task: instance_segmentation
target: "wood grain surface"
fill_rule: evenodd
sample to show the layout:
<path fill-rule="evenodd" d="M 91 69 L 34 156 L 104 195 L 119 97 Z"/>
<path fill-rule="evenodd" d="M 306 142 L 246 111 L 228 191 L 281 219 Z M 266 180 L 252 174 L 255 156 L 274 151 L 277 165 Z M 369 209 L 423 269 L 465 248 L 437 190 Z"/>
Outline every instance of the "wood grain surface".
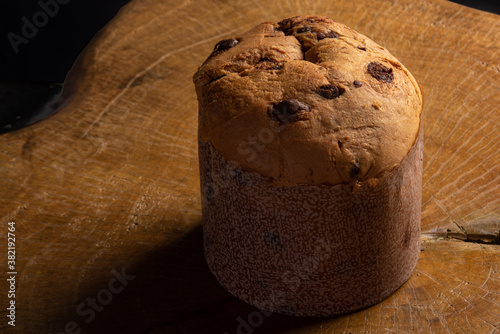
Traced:
<path fill-rule="evenodd" d="M 500 188 L 499 184 L 500 114 L 500 17 L 439 0 L 284 1 L 206 0 L 196 1 L 134 0 L 88 45 L 66 80 L 63 103 L 56 115 L 27 128 L 0 136 L 0 184 L 1 250 L 7 254 L 7 221 L 16 222 L 16 328 L 7 325 L 7 255 L 0 259 L 1 284 L 0 333 L 399 333 L 491 333 L 500 332 Z M 423 246 L 417 270 L 407 283 L 388 299 L 366 310 L 336 318 L 297 318 L 267 314 L 237 300 L 220 287 L 209 272 L 203 258 L 197 151 L 197 103 L 191 77 L 218 40 L 240 33 L 263 21 L 274 21 L 300 14 L 326 15 L 361 32 L 387 48 L 407 66 L 423 87 L 425 98 L 425 132 L 422 231 Z"/>

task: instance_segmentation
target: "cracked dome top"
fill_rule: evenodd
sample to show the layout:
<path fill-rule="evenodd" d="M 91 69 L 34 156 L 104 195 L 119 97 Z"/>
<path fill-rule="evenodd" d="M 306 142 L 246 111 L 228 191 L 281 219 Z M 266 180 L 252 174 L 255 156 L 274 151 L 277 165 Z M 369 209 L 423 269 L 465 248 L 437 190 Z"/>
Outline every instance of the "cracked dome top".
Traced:
<path fill-rule="evenodd" d="M 257 172 L 268 177 L 277 185 L 312 184 L 339 184 L 378 178 L 398 165 L 410 150 L 418 134 L 422 107 L 422 95 L 417 82 L 404 66 L 384 48 L 349 28 L 324 17 L 312 16 L 299 16 L 276 23 L 265 22 L 245 33 L 217 43 L 212 53 L 194 76 L 199 103 L 199 133 L 202 140 L 209 141 L 220 154 L 243 170 Z"/>

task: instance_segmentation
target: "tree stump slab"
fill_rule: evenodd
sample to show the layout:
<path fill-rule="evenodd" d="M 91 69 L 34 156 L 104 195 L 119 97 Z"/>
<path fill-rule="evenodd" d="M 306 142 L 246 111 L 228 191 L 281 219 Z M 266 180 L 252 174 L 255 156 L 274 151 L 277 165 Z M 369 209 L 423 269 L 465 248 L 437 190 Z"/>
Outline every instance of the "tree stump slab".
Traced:
<path fill-rule="evenodd" d="M 281 1 L 213 0 L 187 1 L 134 0 L 95 37 L 76 62 L 64 85 L 64 100 L 56 114 L 32 126 L 0 136 L 0 212 L 2 231 L 2 277 L 7 274 L 7 222 L 16 222 L 16 328 L 8 325 L 8 282 L 2 278 L 1 333 L 397 333 L 494 333 L 500 330 L 500 153 L 500 86 L 500 17 L 440 0 Z M 350 26 L 384 46 L 408 67 L 423 87 L 425 96 L 424 123 L 425 132 L 422 219 L 422 250 L 416 271 L 407 283 L 382 303 L 353 314 L 330 318 L 297 318 L 266 313 L 243 303 L 221 288 L 207 269 L 202 252 L 201 211 L 197 153 L 197 102 L 191 78 L 218 40 L 243 32 L 263 21 L 274 21 L 301 14 L 323 15 Z"/>

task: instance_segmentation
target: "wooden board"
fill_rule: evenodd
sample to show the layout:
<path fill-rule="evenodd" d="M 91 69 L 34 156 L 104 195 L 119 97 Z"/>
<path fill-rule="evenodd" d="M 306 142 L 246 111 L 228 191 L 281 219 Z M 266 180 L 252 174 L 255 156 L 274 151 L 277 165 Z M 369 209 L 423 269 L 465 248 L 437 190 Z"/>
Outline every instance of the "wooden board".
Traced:
<path fill-rule="evenodd" d="M 6 325 L 8 300 L 6 279 L 1 280 L 1 333 L 79 333 L 160 333 L 366 333 L 387 332 L 450 333 L 495 333 L 500 329 L 500 246 L 478 242 L 500 243 L 499 136 L 500 106 L 500 17 L 439 0 L 309 1 L 218 0 L 182 1 L 137 0 L 130 3 L 86 48 L 65 83 L 65 100 L 57 114 L 33 126 L 0 136 L 0 185 L 1 249 L 7 251 L 7 221 L 16 222 L 16 328 Z M 423 250 L 416 272 L 402 288 L 382 303 L 362 311 L 337 318 L 313 319 L 264 314 L 226 293 L 208 271 L 203 259 L 196 136 L 197 104 L 191 77 L 218 40 L 244 31 L 264 20 L 275 21 L 298 14 L 324 14 L 353 28 L 385 46 L 408 67 L 422 85 L 425 95 L 425 138 L 422 228 Z M 5 254 L 0 261 L 2 276 L 8 271 Z M 97 297 L 95 312 L 90 304 Z"/>

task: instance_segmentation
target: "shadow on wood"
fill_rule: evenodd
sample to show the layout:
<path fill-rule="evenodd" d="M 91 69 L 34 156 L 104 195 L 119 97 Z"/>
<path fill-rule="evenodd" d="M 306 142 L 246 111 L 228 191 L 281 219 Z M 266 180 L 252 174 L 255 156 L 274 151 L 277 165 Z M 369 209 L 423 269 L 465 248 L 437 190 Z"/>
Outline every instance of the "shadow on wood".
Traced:
<path fill-rule="evenodd" d="M 79 300 L 86 305 L 80 309 L 82 316 L 70 317 L 80 325 L 84 332 L 95 333 L 252 333 L 258 329 L 258 333 L 276 333 L 280 330 L 295 329 L 326 320 L 315 318 L 300 318 L 271 314 L 261 311 L 235 298 L 222 288 L 208 269 L 203 256 L 203 245 L 201 224 L 188 232 L 176 242 L 152 250 L 141 260 L 130 268 L 123 268 L 122 276 L 127 276 L 127 284 L 121 292 L 114 294 L 108 305 L 99 304 L 99 300 L 107 301 L 110 294 L 101 290 L 109 290 L 108 282 L 102 280 L 86 290 L 89 294 L 88 297 L 95 299 L 97 306 L 93 309 L 102 309 L 102 312 L 91 312 L 92 306 L 88 303 L 86 295 Z M 119 289 L 119 284 L 116 280 L 115 288 Z M 110 273 L 109 278 L 113 279 L 114 275 Z M 73 313 L 79 306 L 75 305 Z M 116 268 L 117 273 L 122 268 Z"/>

